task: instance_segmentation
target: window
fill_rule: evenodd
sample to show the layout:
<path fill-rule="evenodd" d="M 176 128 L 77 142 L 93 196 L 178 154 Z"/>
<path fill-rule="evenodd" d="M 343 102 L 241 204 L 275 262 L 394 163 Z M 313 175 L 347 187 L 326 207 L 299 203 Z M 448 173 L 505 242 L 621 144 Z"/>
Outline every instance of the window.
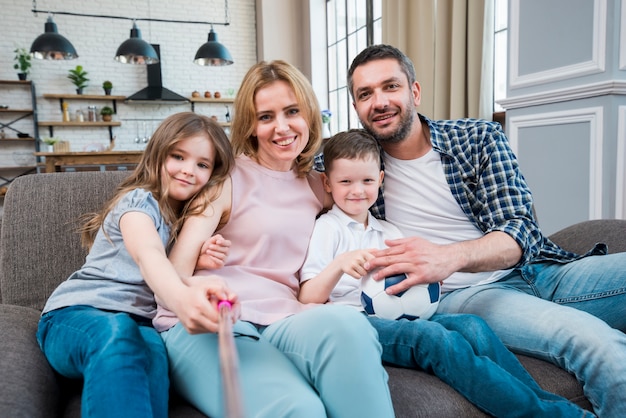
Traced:
<path fill-rule="evenodd" d="M 327 41 L 329 97 L 328 96 L 329 109 L 333 115 L 331 119 L 331 132 L 335 133 L 360 126 L 356 113 L 353 109 L 351 100 L 347 85 L 347 70 L 352 61 L 360 51 L 370 45 L 382 43 L 382 26 L 381 19 L 382 11 L 381 0 L 327 0 Z"/>
<path fill-rule="evenodd" d="M 331 119 L 331 132 L 333 133 L 360 126 L 357 116 L 353 109 L 346 79 L 347 75 L 347 70 L 353 59 L 361 50 L 370 45 L 382 42 L 382 0 L 327 0 L 327 44 L 328 66 L 328 98 L 329 108 L 333 115 Z M 508 0 L 494 0 L 494 117 L 504 119 L 504 110 L 496 101 L 506 98 L 508 33 Z"/>
<path fill-rule="evenodd" d="M 507 48 L 508 26 L 508 9 L 507 0 L 495 0 L 494 21 L 494 112 L 504 112 L 503 108 L 496 101 L 506 98 L 507 69 Z"/>

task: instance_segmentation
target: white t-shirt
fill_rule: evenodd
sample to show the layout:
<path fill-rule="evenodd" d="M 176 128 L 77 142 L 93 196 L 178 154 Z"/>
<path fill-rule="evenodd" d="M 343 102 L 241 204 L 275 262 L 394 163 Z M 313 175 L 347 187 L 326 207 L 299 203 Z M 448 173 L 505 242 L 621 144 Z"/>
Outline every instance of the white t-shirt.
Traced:
<path fill-rule="evenodd" d="M 300 274 L 301 283 L 313 278 L 326 268 L 337 255 L 353 250 L 375 248 L 379 249 L 386 248 L 384 240 L 401 238 L 401 233 L 396 227 L 388 222 L 379 220 L 368 214 L 368 225 L 365 229 L 363 224 L 355 221 L 334 205 L 332 209 L 318 218 L 310 241 L 307 255 Z M 344 273 L 330 295 L 330 301 L 335 303 L 349 305 L 363 311 L 360 299 L 360 281 Z"/>
<path fill-rule="evenodd" d="M 400 160 L 385 154 L 385 168 L 384 195 L 386 219 L 398 227 L 405 237 L 416 236 L 441 245 L 477 239 L 483 236 L 482 232 L 469 220 L 456 201 L 446 180 L 439 153 L 431 149 L 425 156 L 411 160 Z M 499 270 L 492 272 L 469 273 L 459 272 L 455 273 L 445 280 L 442 288 L 444 292 L 475 285 L 493 282 L 508 274 L 511 270 Z"/>

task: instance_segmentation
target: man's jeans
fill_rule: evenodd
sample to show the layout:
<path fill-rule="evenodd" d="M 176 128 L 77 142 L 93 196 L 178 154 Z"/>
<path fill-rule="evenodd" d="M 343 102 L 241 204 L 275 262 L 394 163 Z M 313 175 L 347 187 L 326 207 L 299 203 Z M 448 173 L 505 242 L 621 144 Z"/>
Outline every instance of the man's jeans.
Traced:
<path fill-rule="evenodd" d="M 421 369 L 434 374 L 453 388 L 482 410 L 493 416 L 510 418 L 517 417 L 544 417 L 549 418 L 594 416 L 563 398 L 543 390 L 526 371 L 518 360 L 502 343 L 482 319 L 474 315 L 452 314 L 436 314 L 429 320 L 387 320 L 369 316 L 370 322 L 378 332 L 383 351 L 382 358 L 384 362 L 398 366 Z"/>
<path fill-rule="evenodd" d="M 456 290 L 445 295 L 439 305 L 438 313 L 472 313 L 481 316 L 512 351 L 543 359 L 551 362 L 574 374 L 583 384 L 585 394 L 590 399 L 597 414 L 603 417 L 622 417 L 626 408 L 626 288 L 626 252 L 611 255 L 591 256 L 565 264 L 547 262 L 529 265 L 516 270 L 498 282 Z"/>
<path fill-rule="evenodd" d="M 73 306 L 52 311 L 43 315 L 39 323 L 37 338 L 42 349 L 52 367 L 63 376 L 75 379 L 84 378 L 81 411 L 81 417 L 167 417 L 169 387 L 167 354 L 162 339 L 147 319 L 145 323 L 137 322 L 126 313 L 107 312 L 87 306 Z"/>

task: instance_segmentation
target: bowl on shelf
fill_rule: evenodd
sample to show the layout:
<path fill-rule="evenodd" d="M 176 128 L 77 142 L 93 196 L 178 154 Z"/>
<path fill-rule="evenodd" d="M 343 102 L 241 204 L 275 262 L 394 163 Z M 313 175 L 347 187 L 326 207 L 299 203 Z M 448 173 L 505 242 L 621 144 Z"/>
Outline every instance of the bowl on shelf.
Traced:
<path fill-rule="evenodd" d="M 17 134 L 18 138 L 28 138 L 31 136 L 27 133 L 19 133 Z"/>

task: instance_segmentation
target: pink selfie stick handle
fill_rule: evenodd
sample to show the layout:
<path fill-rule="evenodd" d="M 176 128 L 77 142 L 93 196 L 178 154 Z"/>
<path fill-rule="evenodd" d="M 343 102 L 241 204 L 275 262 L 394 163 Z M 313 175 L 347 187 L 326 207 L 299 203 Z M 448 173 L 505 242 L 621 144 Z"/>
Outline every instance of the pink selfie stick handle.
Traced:
<path fill-rule="evenodd" d="M 218 335 L 219 356 L 225 407 L 225 416 L 228 418 L 244 418 L 241 390 L 238 373 L 238 357 L 232 327 L 233 323 L 232 312 L 232 303 L 227 300 L 222 300 L 218 302 L 218 309 L 220 317 Z"/>
<path fill-rule="evenodd" d="M 220 300 L 218 303 L 218 310 L 222 311 L 221 310 L 222 306 L 224 306 L 228 308 L 228 309 L 232 309 L 232 304 L 230 301 L 226 300 Z"/>

